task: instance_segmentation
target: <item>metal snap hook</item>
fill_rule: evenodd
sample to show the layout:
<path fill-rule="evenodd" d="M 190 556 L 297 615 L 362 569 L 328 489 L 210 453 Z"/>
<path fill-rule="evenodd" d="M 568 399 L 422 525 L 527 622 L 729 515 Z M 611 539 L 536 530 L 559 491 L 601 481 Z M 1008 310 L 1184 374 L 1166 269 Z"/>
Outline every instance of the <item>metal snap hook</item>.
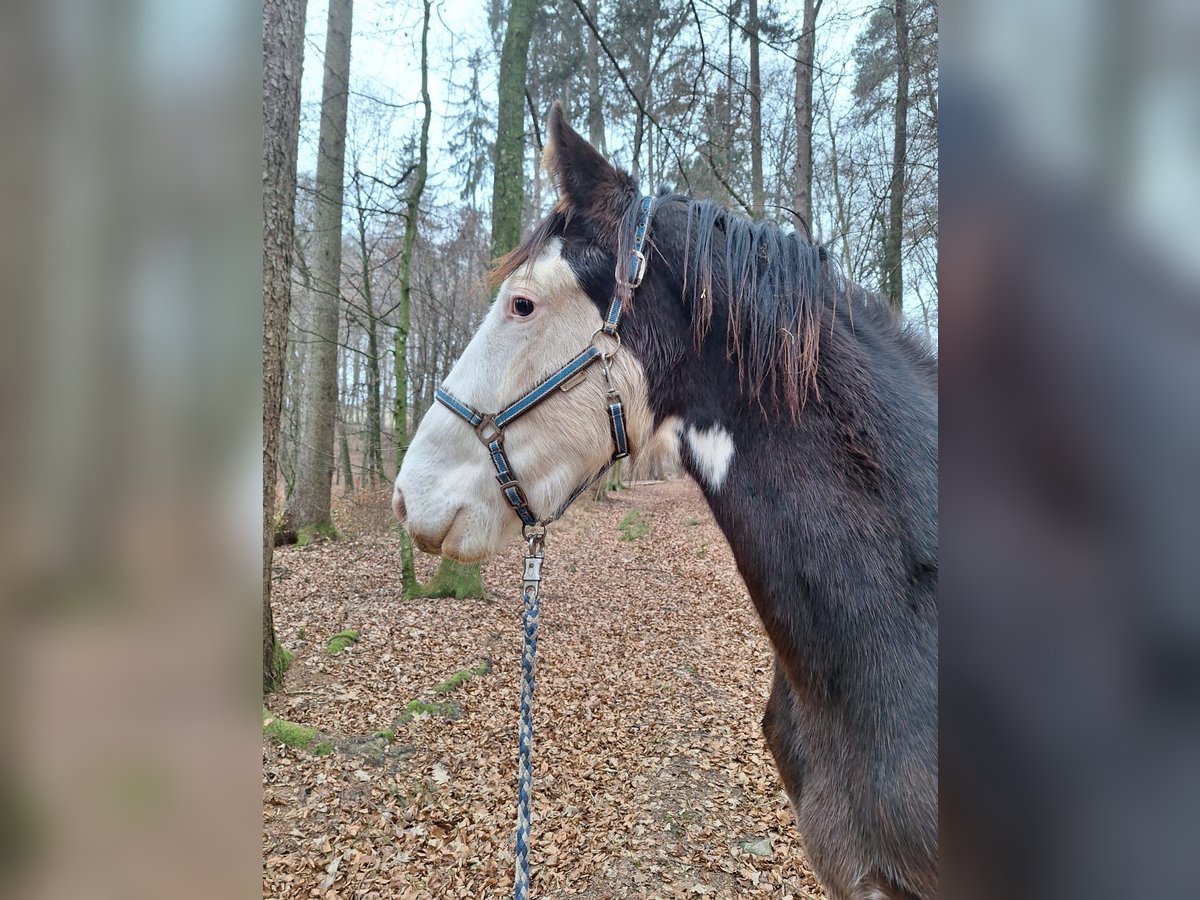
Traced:
<path fill-rule="evenodd" d="M 603 358 L 601 366 L 607 389 L 607 393 L 610 398 L 615 396 L 619 398 L 619 393 L 614 382 L 611 371 L 610 358 Z"/>
<path fill-rule="evenodd" d="M 539 523 L 532 526 L 526 525 L 522 525 L 522 532 L 527 542 L 528 556 L 540 556 L 544 551 L 544 544 L 546 532 L 545 525 Z"/>

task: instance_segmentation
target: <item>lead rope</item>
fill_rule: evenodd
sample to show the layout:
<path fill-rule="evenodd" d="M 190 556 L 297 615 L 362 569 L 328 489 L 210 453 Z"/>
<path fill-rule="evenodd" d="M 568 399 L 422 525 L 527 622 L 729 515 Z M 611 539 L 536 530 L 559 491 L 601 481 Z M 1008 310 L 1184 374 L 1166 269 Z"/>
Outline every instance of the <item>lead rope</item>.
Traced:
<path fill-rule="evenodd" d="M 522 676 L 520 704 L 518 791 L 515 861 L 515 900 L 528 900 L 530 889 L 529 847 L 530 837 L 532 782 L 533 699 L 539 606 L 540 571 L 544 553 L 544 529 L 528 534 L 522 588 L 524 638 L 521 662 Z"/>

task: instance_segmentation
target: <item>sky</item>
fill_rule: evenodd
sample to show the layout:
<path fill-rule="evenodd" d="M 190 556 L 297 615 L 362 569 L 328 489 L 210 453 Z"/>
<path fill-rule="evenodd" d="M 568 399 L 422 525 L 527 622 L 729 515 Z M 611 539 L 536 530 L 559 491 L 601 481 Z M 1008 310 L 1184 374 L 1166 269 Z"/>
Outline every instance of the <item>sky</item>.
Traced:
<path fill-rule="evenodd" d="M 351 91 L 370 95 L 390 103 L 413 104 L 395 112 L 389 144 L 379 149 L 384 157 L 394 157 L 419 123 L 420 110 L 413 102 L 419 100 L 421 4 L 415 0 L 355 0 L 351 52 Z M 468 75 L 460 61 L 456 70 L 454 62 L 471 48 L 492 42 L 487 21 L 487 4 L 481 0 L 441 0 L 435 4 L 429 39 L 430 55 L 429 87 L 433 111 L 430 154 L 434 187 L 447 162 L 448 146 L 444 126 L 448 103 L 455 92 L 454 81 L 461 83 Z M 306 30 L 306 51 L 302 90 L 304 114 L 299 164 L 300 172 L 315 172 L 316 142 L 322 85 L 322 69 L 328 0 L 309 0 Z M 490 73 L 483 86 L 493 97 L 496 90 L 495 73 Z M 363 100 L 351 97 L 351 116 Z M 356 129 L 350 123 L 351 141 Z M 461 99 L 461 89 L 454 99 Z"/>

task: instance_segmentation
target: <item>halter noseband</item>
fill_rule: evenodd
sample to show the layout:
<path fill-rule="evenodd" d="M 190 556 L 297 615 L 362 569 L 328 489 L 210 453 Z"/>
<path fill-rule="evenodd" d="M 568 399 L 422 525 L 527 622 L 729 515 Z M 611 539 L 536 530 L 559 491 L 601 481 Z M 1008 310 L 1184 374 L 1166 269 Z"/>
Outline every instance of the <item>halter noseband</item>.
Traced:
<path fill-rule="evenodd" d="M 604 323 L 592 336 L 592 343 L 560 369 L 499 412 L 492 414 L 481 413 L 440 387 L 434 392 L 435 399 L 473 427 L 478 437 L 487 447 L 496 472 L 496 478 L 509 505 L 521 520 L 525 529 L 541 529 L 558 519 L 577 498 L 607 472 L 615 462 L 628 455 L 628 449 L 623 402 L 611 379 L 610 362 L 621 346 L 618 328 L 622 311 L 621 272 L 618 266 L 616 287 Z M 583 381 L 585 370 L 597 361 L 601 363 L 607 385 L 607 411 L 614 448 L 612 458 L 597 474 L 582 484 L 552 516 L 538 519 L 529 508 L 527 497 L 509 461 L 504 448 L 504 428 L 552 395 L 557 390 L 568 391 Z M 654 199 L 642 196 L 624 283 L 631 291 L 640 285 L 645 275 L 646 259 L 642 252 L 648 232 Z M 602 351 L 595 341 L 601 334 L 616 341 L 612 351 Z"/>

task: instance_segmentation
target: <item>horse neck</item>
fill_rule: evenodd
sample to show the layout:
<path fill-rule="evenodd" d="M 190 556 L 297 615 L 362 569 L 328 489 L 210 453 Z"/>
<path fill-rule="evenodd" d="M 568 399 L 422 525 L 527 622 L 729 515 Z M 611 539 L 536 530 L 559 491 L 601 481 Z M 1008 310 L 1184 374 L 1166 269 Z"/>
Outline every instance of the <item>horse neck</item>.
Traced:
<path fill-rule="evenodd" d="M 797 418 L 768 410 L 739 389 L 736 367 L 725 358 L 722 342 L 711 335 L 700 353 L 677 369 L 673 384 L 662 391 L 672 398 L 683 466 L 699 482 L 716 520 L 726 536 L 759 615 L 794 684 L 826 696 L 841 689 L 845 668 L 863 659 L 895 660 L 903 642 L 917 642 L 910 650 L 930 659 L 936 652 L 937 527 L 936 520 L 936 401 L 925 373 L 881 332 L 860 329 L 830 338 L 822 351 L 817 384 Z"/>

